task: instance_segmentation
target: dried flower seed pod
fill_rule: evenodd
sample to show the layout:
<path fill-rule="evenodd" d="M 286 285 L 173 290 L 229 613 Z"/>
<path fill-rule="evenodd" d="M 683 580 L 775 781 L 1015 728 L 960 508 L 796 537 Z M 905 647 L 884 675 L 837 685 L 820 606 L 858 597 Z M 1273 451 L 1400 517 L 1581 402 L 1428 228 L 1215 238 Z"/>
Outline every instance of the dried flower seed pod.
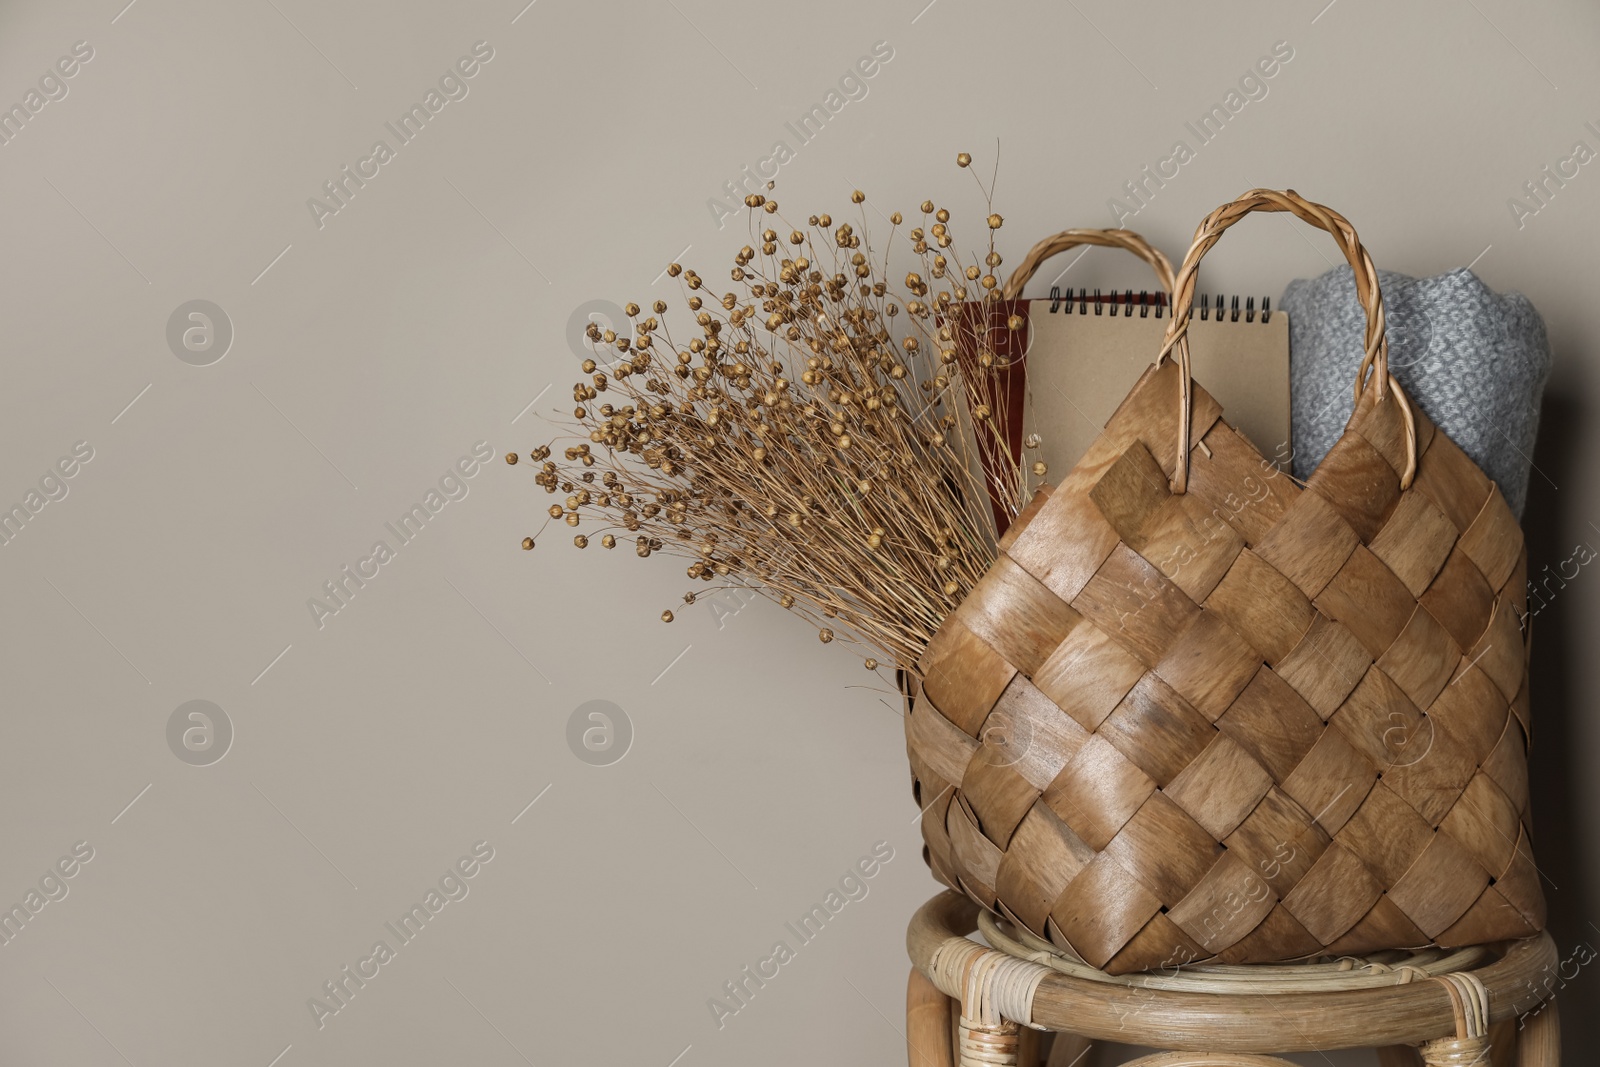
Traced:
<path fill-rule="evenodd" d="M 893 240 L 921 260 L 891 274 L 888 256 L 863 244 L 865 219 L 837 224 L 822 211 L 782 236 L 770 226 L 731 258 L 736 292 L 708 295 L 698 273 L 675 263 L 666 272 L 686 286 L 680 303 L 694 317 L 685 336 L 673 337 L 664 324 L 668 301 L 653 302 L 654 318 L 638 322 L 639 304 L 627 303 L 631 337 L 590 324 L 584 335 L 613 355 L 583 361 L 587 379 L 573 385 L 578 440 L 553 461 L 547 445 L 530 452 L 539 489 L 568 496 L 548 512 L 571 526 L 595 520 L 601 547 L 615 547 L 615 528 L 629 531 L 641 559 L 663 550 L 686 559 L 689 580 L 756 588 L 816 624 L 824 642 L 836 634 L 871 647 L 869 663 L 914 664 L 927 637 L 994 558 L 988 487 L 970 460 L 971 435 L 954 433 L 957 407 L 974 412 L 973 433 L 992 442 L 1006 423 L 1005 394 L 991 375 L 1006 364 L 986 346 L 966 356 L 972 338 L 957 330 L 970 281 L 992 299 L 1000 257 L 990 238 L 976 256 L 956 256 L 951 210 L 923 203 L 928 228 Z M 995 485 L 1013 515 L 1030 495 L 1024 477 L 1032 467 L 1017 466 Z M 747 203 L 777 216 L 776 200 L 754 193 Z"/>

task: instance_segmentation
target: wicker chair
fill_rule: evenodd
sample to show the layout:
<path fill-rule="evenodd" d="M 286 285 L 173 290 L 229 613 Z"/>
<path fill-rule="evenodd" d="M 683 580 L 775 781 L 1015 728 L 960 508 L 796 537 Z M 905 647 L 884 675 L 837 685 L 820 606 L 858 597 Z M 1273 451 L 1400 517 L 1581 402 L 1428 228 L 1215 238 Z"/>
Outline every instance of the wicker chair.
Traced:
<path fill-rule="evenodd" d="M 908 949 L 913 963 L 908 990 L 907 1048 L 911 1067 L 1041 1067 L 1044 1031 L 1056 1031 L 1048 1067 L 1077 1065 L 1093 1041 L 1109 1041 L 1178 1050 L 1138 1058 L 1125 1067 L 1293 1067 L 1270 1053 L 1377 1047 L 1382 1067 L 1555 1066 L 1559 1064 L 1559 1022 L 1548 978 L 1558 961 L 1548 933 L 1500 946 L 1380 954 L 1363 960 L 1248 966 L 1199 965 L 1173 972 L 1111 976 L 1056 953 L 1048 943 L 993 917 L 959 894 L 945 891 L 918 910 L 908 930 Z M 979 926 L 991 948 L 967 937 Z"/>

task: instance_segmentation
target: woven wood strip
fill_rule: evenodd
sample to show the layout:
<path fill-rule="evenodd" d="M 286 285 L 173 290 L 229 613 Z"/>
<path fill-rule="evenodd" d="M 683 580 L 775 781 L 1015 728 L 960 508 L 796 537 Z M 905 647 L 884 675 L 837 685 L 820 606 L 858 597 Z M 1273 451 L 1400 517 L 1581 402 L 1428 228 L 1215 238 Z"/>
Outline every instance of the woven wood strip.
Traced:
<path fill-rule="evenodd" d="M 1543 928 L 1544 904 L 1529 846 L 1523 536 L 1498 490 L 1451 441 L 1417 413 L 1415 481 L 1399 489 L 1409 446 L 1395 405 L 1365 393 L 1342 440 L 1303 489 L 1275 470 L 1193 384 L 1188 493 L 1173 494 L 1165 474 L 1175 459 L 1171 426 L 1185 383 L 1172 361 L 1149 370 L 1063 484 L 1036 500 L 1008 533 L 995 568 L 951 616 L 925 655 L 907 734 L 930 866 L 940 880 L 1088 964 L 1117 974 L 1209 958 L 1241 964 L 1435 944 L 1447 947 L 1529 935 Z"/>

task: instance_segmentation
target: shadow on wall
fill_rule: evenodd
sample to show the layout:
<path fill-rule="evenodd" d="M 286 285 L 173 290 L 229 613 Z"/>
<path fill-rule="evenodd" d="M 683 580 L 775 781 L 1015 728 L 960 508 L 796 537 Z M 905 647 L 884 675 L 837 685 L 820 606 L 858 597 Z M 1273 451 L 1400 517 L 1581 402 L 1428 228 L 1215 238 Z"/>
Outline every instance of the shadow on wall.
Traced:
<path fill-rule="evenodd" d="M 1534 717 L 1529 769 L 1535 857 L 1542 873 L 1549 910 L 1548 926 L 1563 961 L 1580 945 L 1600 946 L 1600 931 L 1592 924 L 1600 913 L 1587 880 L 1581 846 L 1587 827 L 1578 819 L 1582 798 L 1576 788 L 1590 756 L 1580 750 L 1578 724 L 1589 709 L 1578 706 L 1582 691 L 1578 673 L 1593 669 L 1586 661 L 1592 653 L 1577 646 L 1578 605 L 1600 590 L 1600 573 L 1590 575 L 1587 568 L 1563 588 L 1554 580 L 1536 617 L 1529 685 Z M 1584 517 L 1571 514 L 1571 494 L 1556 487 L 1573 485 L 1585 474 L 1580 468 L 1581 427 L 1587 417 L 1578 398 L 1569 393 L 1546 392 L 1541 414 L 1540 430 L 1523 522 L 1529 556 L 1529 579 L 1537 580 L 1574 556 L 1574 545 L 1566 543 L 1564 531 L 1585 527 Z M 1600 976 L 1585 969 L 1569 981 L 1557 980 L 1564 1062 L 1582 1063 L 1600 1035 Z M 1585 535 L 1584 542 L 1600 548 L 1600 538 Z"/>

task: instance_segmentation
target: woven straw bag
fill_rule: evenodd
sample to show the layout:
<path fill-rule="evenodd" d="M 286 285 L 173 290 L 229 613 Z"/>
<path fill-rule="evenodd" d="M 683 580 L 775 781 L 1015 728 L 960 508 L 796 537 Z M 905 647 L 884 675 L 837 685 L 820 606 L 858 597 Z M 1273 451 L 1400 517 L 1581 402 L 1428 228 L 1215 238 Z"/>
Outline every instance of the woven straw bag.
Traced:
<path fill-rule="evenodd" d="M 905 728 L 929 865 L 940 880 L 1092 965 L 1117 974 L 1208 960 L 1251 964 L 1403 947 L 1481 943 L 1536 934 L 1546 914 L 1528 837 L 1526 563 L 1521 530 L 1495 485 L 1408 401 L 1387 371 L 1383 305 L 1373 264 L 1346 219 L 1291 192 L 1254 190 L 1206 217 L 1174 283 L 1174 311 L 1161 352 L 1072 472 L 1036 499 L 1001 540 L 998 561 L 941 628 L 922 657 Z M 1354 412 L 1342 437 L 1303 486 L 1269 464 L 1189 375 L 1186 336 L 1199 261 L 1229 226 L 1251 211 L 1287 211 L 1332 234 L 1352 266 L 1369 323 Z"/>

